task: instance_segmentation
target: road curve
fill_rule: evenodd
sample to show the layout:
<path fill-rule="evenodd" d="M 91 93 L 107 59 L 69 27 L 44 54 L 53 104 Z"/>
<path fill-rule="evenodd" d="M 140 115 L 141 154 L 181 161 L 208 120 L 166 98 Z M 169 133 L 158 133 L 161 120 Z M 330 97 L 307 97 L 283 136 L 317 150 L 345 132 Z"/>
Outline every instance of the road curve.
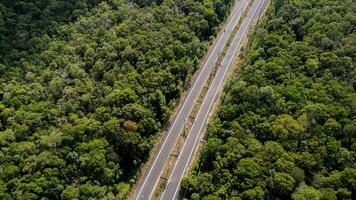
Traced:
<path fill-rule="evenodd" d="M 205 62 L 202 66 L 197 77 L 184 100 L 183 104 L 179 108 L 178 112 L 168 130 L 157 152 L 154 156 L 153 161 L 150 165 L 137 190 L 134 197 L 135 200 L 149 200 L 154 191 L 166 163 L 177 139 L 177 138 L 183 129 L 188 118 L 193 108 L 195 100 L 198 98 L 214 66 L 218 59 L 220 53 L 226 44 L 231 33 L 242 17 L 243 12 L 248 6 L 249 0 L 237 0 L 236 5 L 231 14 L 228 22 L 224 28 L 224 31 L 220 35 L 209 54 Z"/>
<path fill-rule="evenodd" d="M 210 111 L 211 111 L 220 91 L 222 90 L 223 84 L 226 78 L 231 65 L 235 55 L 238 49 L 240 48 L 244 38 L 250 29 L 254 22 L 259 16 L 263 9 L 267 4 L 269 0 L 255 0 L 252 6 L 236 34 L 227 52 L 205 97 L 191 129 L 186 140 L 166 186 L 165 190 L 161 198 L 163 200 L 172 200 L 176 198 L 179 191 L 180 182 L 185 173 L 194 153 L 201 135 L 202 131 L 206 124 Z"/>

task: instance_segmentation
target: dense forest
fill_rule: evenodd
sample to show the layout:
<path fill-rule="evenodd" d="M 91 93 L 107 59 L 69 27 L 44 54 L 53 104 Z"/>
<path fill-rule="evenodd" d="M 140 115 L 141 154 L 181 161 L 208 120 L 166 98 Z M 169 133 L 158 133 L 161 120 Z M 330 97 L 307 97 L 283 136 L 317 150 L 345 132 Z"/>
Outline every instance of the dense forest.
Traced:
<path fill-rule="evenodd" d="M 100 1 L 96 1 L 80 0 L 82 1 L 72 0 L 61 1 L 55 0 L 43 0 L 39 1 L 29 0 L 16 1 L 10 0 L 2 0 L 0 4 L 0 47 L 1 45 L 0 53 L 1 57 L 0 62 L 10 64 L 15 63 L 20 65 L 19 61 L 27 55 L 35 51 L 41 36 L 46 34 L 51 35 L 55 34 L 56 30 L 56 27 L 74 21 L 83 15 L 86 15 L 90 9 L 97 5 Z"/>
<path fill-rule="evenodd" d="M 215 200 L 220 199 L 278 199 L 313 200 L 356 199 L 356 83 L 355 57 L 356 53 L 356 3 L 351 0 L 312 0 L 308 1 L 292 0 L 275 0 L 270 8 L 265 19 L 256 31 L 237 77 L 230 81 L 225 88 L 225 94 L 214 118 L 208 127 L 206 143 L 192 173 L 182 180 L 182 195 L 189 199 Z"/>
<path fill-rule="evenodd" d="M 228 13 L 233 0 L 110 0 L 106 1 L 94 0 L 22 0 L 18 1 L 4 0 L 0 3 L 0 189 L 0 199 L 123 199 L 134 179 L 138 169 L 145 160 L 154 142 L 155 137 L 169 117 L 187 83 L 189 78 L 196 69 L 207 46 Z"/>

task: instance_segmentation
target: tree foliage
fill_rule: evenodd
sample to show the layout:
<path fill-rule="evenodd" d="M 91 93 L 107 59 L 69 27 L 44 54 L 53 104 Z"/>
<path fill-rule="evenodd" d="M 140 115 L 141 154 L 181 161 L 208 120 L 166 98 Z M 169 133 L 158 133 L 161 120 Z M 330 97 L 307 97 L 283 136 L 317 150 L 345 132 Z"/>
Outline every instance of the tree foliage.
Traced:
<path fill-rule="evenodd" d="M 354 42 L 355 36 L 355 2 L 348 0 L 337 1 L 327 0 L 297 1 L 276 0 L 267 13 L 267 17 L 259 27 L 252 39 L 250 49 L 244 60 L 239 74 L 228 85 L 224 100 L 218 110 L 215 118 L 208 128 L 208 141 L 203 150 L 196 168 L 185 180 L 181 190 L 185 192 L 185 198 L 192 199 L 350 199 L 356 199 L 355 180 L 356 171 L 355 108 L 355 79 L 356 75 Z M 201 188 L 203 184 L 212 185 L 208 191 Z"/>
<path fill-rule="evenodd" d="M 0 199 L 123 199 L 135 177 L 137 170 L 145 160 L 154 141 L 154 135 L 161 130 L 162 124 L 166 123 L 189 78 L 196 69 L 210 39 L 215 34 L 219 24 L 225 19 L 232 1 L 211 0 L 163 1 L 112 0 L 108 1 L 92 0 L 71 0 L 65 1 L 53 0 L 37 1 L 27 0 L 15 1 L 5 0 L 0 3 L 0 57 Z"/>

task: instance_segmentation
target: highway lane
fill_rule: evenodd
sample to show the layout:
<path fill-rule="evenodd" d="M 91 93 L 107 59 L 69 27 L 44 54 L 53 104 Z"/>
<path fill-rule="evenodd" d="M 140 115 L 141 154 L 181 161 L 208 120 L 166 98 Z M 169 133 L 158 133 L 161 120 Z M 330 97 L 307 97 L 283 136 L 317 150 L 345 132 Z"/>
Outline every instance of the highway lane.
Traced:
<path fill-rule="evenodd" d="M 220 53 L 226 44 L 231 33 L 242 17 L 243 12 L 248 6 L 250 0 L 237 0 L 236 4 L 225 27 L 223 32 L 220 35 L 209 54 L 205 62 L 202 66 L 197 77 L 189 91 L 183 103 L 180 107 L 177 115 L 176 115 L 165 136 L 147 171 L 142 180 L 135 194 L 134 199 L 139 200 L 145 200 L 150 199 L 153 193 L 161 175 L 165 165 L 174 146 L 175 142 L 182 131 L 184 127 L 196 100 L 199 96 L 214 66 L 218 59 Z"/>
<path fill-rule="evenodd" d="M 267 4 L 269 0 L 255 0 L 252 6 L 240 27 L 235 36 L 226 54 L 208 91 L 204 99 L 201 107 L 197 115 L 183 147 L 174 168 L 168 181 L 167 185 L 163 194 L 161 198 L 163 200 L 172 200 L 176 198 L 178 194 L 179 190 L 180 182 L 186 171 L 188 167 L 194 153 L 196 149 L 198 142 L 202 135 L 202 131 L 206 124 L 209 114 L 221 91 L 231 65 L 234 59 L 236 52 L 240 48 L 244 38 L 250 29 L 253 23 L 259 16 L 262 10 Z"/>

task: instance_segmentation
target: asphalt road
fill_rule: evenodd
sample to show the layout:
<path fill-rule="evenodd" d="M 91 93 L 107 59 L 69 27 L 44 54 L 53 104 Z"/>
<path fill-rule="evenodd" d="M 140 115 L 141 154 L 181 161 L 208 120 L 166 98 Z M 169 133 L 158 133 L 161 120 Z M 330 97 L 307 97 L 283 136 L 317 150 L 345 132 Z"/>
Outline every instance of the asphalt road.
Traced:
<path fill-rule="evenodd" d="M 190 131 L 183 147 L 173 170 L 169 179 L 167 185 L 163 194 L 161 198 L 163 200 L 172 200 L 176 198 L 179 191 L 180 182 L 185 173 L 195 151 L 198 143 L 202 135 L 203 129 L 206 125 L 209 114 L 212 109 L 214 104 L 222 89 L 229 70 L 234 59 L 236 52 L 240 48 L 244 38 L 250 29 L 253 23 L 259 16 L 263 9 L 267 4 L 269 0 L 255 0 L 252 6 L 237 32 L 225 56 L 207 93 L 200 109 L 196 117 L 193 125 Z"/>
<path fill-rule="evenodd" d="M 163 170 L 165 164 L 168 159 L 170 154 L 179 135 L 181 133 L 192 110 L 195 102 L 199 96 L 212 70 L 214 65 L 217 61 L 220 53 L 226 44 L 231 33 L 242 17 L 243 12 L 247 7 L 249 0 L 237 0 L 234 8 L 227 23 L 224 28 L 224 30 L 219 36 L 208 55 L 208 56 L 205 62 L 202 66 L 196 79 L 187 94 L 183 103 L 180 107 L 177 114 L 168 129 L 167 133 L 164 138 L 147 171 L 135 194 L 134 199 L 139 200 L 147 200 L 151 198 Z"/>

